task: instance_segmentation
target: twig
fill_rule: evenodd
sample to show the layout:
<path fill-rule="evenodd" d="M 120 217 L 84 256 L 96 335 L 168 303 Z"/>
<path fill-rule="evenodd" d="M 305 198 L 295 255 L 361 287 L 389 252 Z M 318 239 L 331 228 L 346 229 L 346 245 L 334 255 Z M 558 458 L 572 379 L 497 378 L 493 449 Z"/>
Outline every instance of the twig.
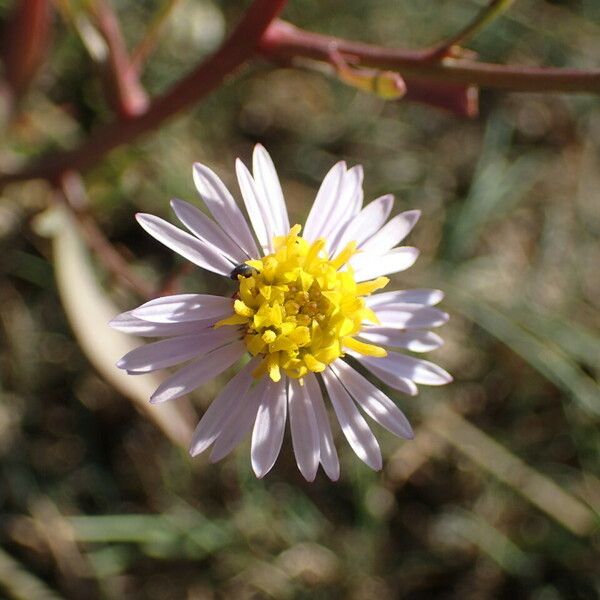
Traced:
<path fill-rule="evenodd" d="M 56 182 L 66 170 L 82 171 L 92 166 L 113 149 L 153 129 L 183 109 L 192 105 L 218 86 L 232 73 L 256 53 L 261 38 L 265 30 L 286 4 L 286 0 L 255 0 L 229 38 L 218 51 L 172 87 L 164 94 L 153 101 L 146 112 L 131 119 L 116 121 L 97 130 L 77 148 L 73 150 L 44 157 L 17 173 L 0 176 L 0 187 L 10 182 L 35 178 L 44 178 Z"/>
<path fill-rule="evenodd" d="M 276 61 L 282 59 L 286 60 L 301 57 L 327 62 L 333 44 L 338 52 L 346 57 L 359 59 L 361 65 L 385 69 L 397 70 L 406 78 L 500 89 L 522 92 L 583 92 L 600 93 L 600 69 L 585 70 L 556 68 L 503 65 L 473 61 L 466 59 L 446 59 L 442 61 L 431 61 L 431 49 L 419 50 L 389 49 L 378 46 L 305 31 L 281 20 L 275 20 L 265 33 L 261 43 L 261 51 L 267 57 Z"/>
<path fill-rule="evenodd" d="M 478 13 L 473 20 L 453 36 L 430 49 L 430 60 L 438 60 L 453 54 L 453 48 L 463 43 L 472 37 L 484 28 L 505 11 L 514 3 L 514 0 L 491 0 L 489 4 Z"/>
<path fill-rule="evenodd" d="M 20 98 L 24 94 L 46 57 L 51 33 L 52 8 L 48 0 L 23 0 L 16 2 L 8 21 L 5 25 L 1 42 L 1 58 L 4 65 L 5 77 L 16 99 Z"/>
<path fill-rule="evenodd" d="M 131 53 L 130 68 L 134 69 L 138 75 L 143 69 L 145 63 L 154 50 L 158 42 L 159 35 L 166 21 L 176 7 L 180 2 L 180 0 L 165 0 L 164 4 L 158 11 L 148 26 L 143 38 L 137 46 Z"/>
<path fill-rule="evenodd" d="M 133 117 L 146 111 L 149 101 L 148 97 L 138 78 L 137 71 L 131 67 L 131 63 L 125 42 L 123 38 L 119 22 L 108 0 L 96 0 L 92 3 L 91 12 L 94 17 L 96 26 L 104 39 L 107 49 L 106 63 L 102 66 L 104 70 L 104 78 L 110 100 L 120 117 L 124 119 Z"/>
<path fill-rule="evenodd" d="M 64 175 L 61 182 L 61 189 L 65 199 L 65 204 L 77 221 L 82 235 L 87 245 L 98 258 L 104 267 L 132 290 L 145 299 L 154 298 L 154 287 L 134 273 L 128 263 L 106 237 L 93 218 L 86 210 L 87 204 L 84 186 L 80 176 L 74 172 L 69 172 Z"/>
<path fill-rule="evenodd" d="M 67 170 L 82 171 L 92 166 L 113 149 L 153 129 L 183 109 L 188 107 L 217 87 L 233 72 L 260 51 L 264 56 L 275 61 L 288 61 L 301 57 L 328 62 L 332 46 L 349 62 L 359 58 L 361 66 L 398 70 L 407 81 L 441 85 L 456 86 L 462 95 L 462 113 L 474 112 L 468 105 L 474 97 L 462 93 L 472 87 L 485 87 L 524 92 L 583 92 L 600 93 L 600 69 L 586 70 L 502 65 L 449 58 L 439 61 L 431 61 L 431 50 L 416 50 L 390 49 L 304 31 L 284 21 L 275 19 L 287 0 L 255 0 L 233 33 L 218 51 L 151 104 L 146 112 L 128 120 L 119 120 L 97 130 L 78 147 L 70 151 L 45 156 L 16 173 L 0 175 L 0 187 L 11 182 L 41 177 L 55 182 Z"/>

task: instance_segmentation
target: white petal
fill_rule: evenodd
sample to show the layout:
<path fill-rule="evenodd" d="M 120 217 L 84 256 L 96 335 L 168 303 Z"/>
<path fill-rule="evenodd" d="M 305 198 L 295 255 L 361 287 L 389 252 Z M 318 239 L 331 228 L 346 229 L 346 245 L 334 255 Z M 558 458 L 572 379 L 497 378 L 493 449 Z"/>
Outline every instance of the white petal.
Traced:
<path fill-rule="evenodd" d="M 394 199 L 393 195 L 389 194 L 374 200 L 370 203 L 346 225 L 338 241 L 332 249 L 333 256 L 340 251 L 351 241 L 356 241 L 359 247 L 375 233 L 381 228 L 391 211 Z"/>
<path fill-rule="evenodd" d="M 350 264 L 355 270 L 355 280 L 359 282 L 376 278 L 380 276 L 387 275 L 406 270 L 414 264 L 419 255 L 419 250 L 413 247 L 409 247 L 405 246 L 394 249 L 382 255 L 378 255 L 365 252 L 357 254 L 350 260 Z"/>
<path fill-rule="evenodd" d="M 252 176 L 242 161 L 238 159 L 236 162 L 236 172 L 241 193 L 252 225 L 258 240 L 265 254 L 273 252 L 273 238 L 276 234 L 277 230 L 277 224 L 270 205 L 263 199 Z"/>
<path fill-rule="evenodd" d="M 231 342 L 241 337 L 240 331 L 232 327 L 224 327 L 216 330 L 211 329 L 203 333 L 178 336 L 144 345 L 129 352 L 116 363 L 116 367 L 132 372 L 143 373 L 165 368 L 181 363 L 208 352 L 218 347 Z"/>
<path fill-rule="evenodd" d="M 441 326 L 447 322 L 449 317 L 448 314 L 434 307 L 422 307 L 418 305 L 399 304 L 397 305 L 386 305 L 382 307 L 376 307 L 374 311 L 383 327 L 411 329 L 422 329 Z"/>
<path fill-rule="evenodd" d="M 318 428 L 320 453 L 320 461 L 326 474 L 333 481 L 339 480 L 340 470 L 339 461 L 332 434 L 328 415 L 323 400 L 320 388 L 316 377 L 313 373 L 309 373 L 305 378 L 305 385 L 307 389 L 308 396 L 313 407 Z"/>
<path fill-rule="evenodd" d="M 232 196 L 218 176 L 211 169 L 199 163 L 195 163 L 193 171 L 194 182 L 200 195 L 216 221 L 232 238 L 248 256 L 258 258 L 259 252 L 245 218 Z"/>
<path fill-rule="evenodd" d="M 321 236 L 325 238 L 328 243 L 328 247 L 332 248 L 346 226 L 353 217 L 357 215 L 362 204 L 363 196 L 362 184 L 363 180 L 363 171 L 362 166 L 358 165 L 351 168 L 344 174 L 342 184 L 335 202 L 332 206 L 329 215 L 324 220 Z"/>
<path fill-rule="evenodd" d="M 408 349 L 413 352 L 428 352 L 436 349 L 443 345 L 443 339 L 435 333 L 428 331 L 411 330 L 407 331 L 395 328 L 383 327 L 367 327 L 360 331 L 360 337 L 374 344 Z"/>
<path fill-rule="evenodd" d="M 131 311 L 132 316 L 145 320 L 157 323 L 179 323 L 219 317 L 233 313 L 233 299 L 224 297 L 200 294 L 181 294 L 176 295 L 160 297 L 150 301 Z"/>
<path fill-rule="evenodd" d="M 216 247 L 204 242 L 158 217 L 153 215 L 138 213 L 135 218 L 149 234 L 169 248 L 200 267 L 227 276 L 231 271 L 231 264 Z"/>
<path fill-rule="evenodd" d="M 366 357 L 357 353 L 347 352 L 356 358 L 360 364 L 361 364 L 384 383 L 390 387 L 411 396 L 414 396 L 418 394 L 418 389 L 415 383 L 410 379 L 395 373 L 390 373 L 379 366 L 373 357 Z"/>
<path fill-rule="evenodd" d="M 282 377 L 278 383 L 270 382 L 259 407 L 253 431 L 251 457 L 252 466 L 257 477 L 261 478 L 268 473 L 273 466 L 280 452 L 285 428 L 287 410 L 286 387 L 286 377 Z"/>
<path fill-rule="evenodd" d="M 252 258 L 238 246 L 219 226 L 196 207 L 182 200 L 175 199 L 171 201 L 171 205 L 177 217 L 189 231 L 201 240 L 206 242 L 218 248 L 222 253 L 225 256 L 235 264 L 238 264 Z"/>
<path fill-rule="evenodd" d="M 257 414 L 258 408 L 266 392 L 269 383 L 265 377 L 247 392 L 243 402 L 237 403 L 237 407 L 232 411 L 222 427 L 221 432 L 216 440 L 210 456 L 210 461 L 214 463 L 220 460 L 232 451 L 242 440 L 250 430 L 255 422 Z"/>
<path fill-rule="evenodd" d="M 330 368 L 327 368 L 321 375 L 325 383 L 331 401 L 343 432 L 353 450 L 362 461 L 375 470 L 380 470 L 382 466 L 382 458 L 378 443 L 365 420 L 359 412 L 348 393 Z"/>
<path fill-rule="evenodd" d="M 421 215 L 421 211 L 417 210 L 411 210 L 399 214 L 394 217 L 367 241 L 361 246 L 361 250 L 375 254 L 383 254 L 396 246 L 405 238 L 415 225 Z"/>
<path fill-rule="evenodd" d="M 158 403 L 177 398 L 190 392 L 218 375 L 238 360 L 246 350 L 245 342 L 239 341 L 212 351 L 189 364 L 167 379 L 159 386 L 150 399 L 151 403 Z"/>
<path fill-rule="evenodd" d="M 420 304 L 430 306 L 436 305 L 443 299 L 444 295 L 443 291 L 432 289 L 410 289 L 408 290 L 400 290 L 380 293 L 369 296 L 366 300 L 367 305 L 371 307 L 387 304 L 405 303 L 408 304 Z"/>
<path fill-rule="evenodd" d="M 342 186 L 343 178 L 346 172 L 346 162 L 340 161 L 332 167 L 325 177 L 318 191 L 314 202 L 306 221 L 303 232 L 303 237 L 311 243 L 322 237 L 322 233 L 325 222 L 337 200 Z"/>
<path fill-rule="evenodd" d="M 302 385 L 295 379 L 289 379 L 288 397 L 290 426 L 294 451 L 299 470 L 307 481 L 314 481 L 318 467 L 320 455 L 319 432 L 312 403 L 307 393 L 306 385 Z"/>
<path fill-rule="evenodd" d="M 278 176 L 271 157 L 262 145 L 258 144 L 254 147 L 253 158 L 253 173 L 256 184 L 271 208 L 274 217 L 277 224 L 276 235 L 286 235 L 290 229 L 290 225 L 284 198 Z"/>
<path fill-rule="evenodd" d="M 342 360 L 336 360 L 330 367 L 352 397 L 372 419 L 397 436 L 409 439 L 414 437 L 413 430 L 405 416 L 392 400 L 354 369 Z"/>
<path fill-rule="evenodd" d="M 196 456 L 208 448 L 223 431 L 223 427 L 232 413 L 238 409 L 241 403 L 247 402 L 246 396 L 253 381 L 252 372 L 256 367 L 257 360 L 253 359 L 240 370 L 224 387 L 213 402 L 209 406 L 197 426 L 192 439 L 189 452 L 192 456 Z"/>
<path fill-rule="evenodd" d="M 451 375 L 434 363 L 395 352 L 388 352 L 387 357 L 377 358 L 368 357 L 361 362 L 369 363 L 376 366 L 389 373 L 413 380 L 416 384 L 433 385 L 443 385 L 452 381 Z"/>
<path fill-rule="evenodd" d="M 195 333 L 199 333 L 209 328 L 219 319 L 217 318 L 206 319 L 180 323 L 153 323 L 133 316 L 132 311 L 128 311 L 119 315 L 110 321 L 109 324 L 112 328 L 122 332 L 142 337 L 153 337 L 174 336 Z"/>

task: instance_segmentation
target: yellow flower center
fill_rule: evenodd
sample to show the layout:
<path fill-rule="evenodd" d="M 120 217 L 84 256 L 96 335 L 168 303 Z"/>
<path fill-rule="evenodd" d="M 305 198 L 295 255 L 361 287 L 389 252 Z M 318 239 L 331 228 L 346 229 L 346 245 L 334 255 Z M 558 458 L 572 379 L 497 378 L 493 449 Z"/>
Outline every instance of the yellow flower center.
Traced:
<path fill-rule="evenodd" d="M 245 263 L 252 267 L 252 274 L 246 277 L 238 274 L 239 290 L 234 303 L 234 315 L 218 322 L 216 326 L 242 326 L 244 338 L 249 354 L 264 357 L 253 376 L 258 377 L 268 373 L 273 381 L 280 381 L 282 371 L 290 377 L 298 379 L 311 372 L 322 372 L 327 365 L 342 355 L 345 347 L 370 356 L 386 356 L 386 350 L 360 341 L 353 337 L 360 331 L 363 322 L 379 323 L 375 313 L 365 305 L 364 297 L 385 286 L 389 280 L 385 277 L 359 283 L 355 281 L 352 267 L 340 270 L 357 251 L 355 242 L 351 242 L 332 260 L 324 252 L 325 242 L 321 239 L 311 243 L 299 236 L 301 225 L 294 225 L 288 234 L 274 239 L 275 252 L 259 260 L 250 260 Z"/>

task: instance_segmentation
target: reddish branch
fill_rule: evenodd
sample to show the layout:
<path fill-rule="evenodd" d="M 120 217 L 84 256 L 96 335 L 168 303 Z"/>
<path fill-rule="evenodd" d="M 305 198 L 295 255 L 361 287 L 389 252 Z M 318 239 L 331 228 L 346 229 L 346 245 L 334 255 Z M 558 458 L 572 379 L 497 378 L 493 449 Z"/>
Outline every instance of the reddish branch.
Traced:
<path fill-rule="evenodd" d="M 55 182 L 66 170 L 84 170 L 92 166 L 113 149 L 155 128 L 181 110 L 192 105 L 223 82 L 226 77 L 259 53 L 275 61 L 289 62 L 299 57 L 327 61 L 333 47 L 350 62 L 355 61 L 365 66 L 399 71 L 408 83 L 408 96 L 432 103 L 432 96 L 438 105 L 448 105 L 441 97 L 447 92 L 454 94 L 463 114 L 473 113 L 471 92 L 480 86 L 514 91 L 565 92 L 585 92 L 600 93 L 600 69 L 585 71 L 572 69 L 508 66 L 477 62 L 464 58 L 433 59 L 431 50 L 415 51 L 385 48 L 304 31 L 276 18 L 285 4 L 285 0 L 255 0 L 237 27 L 219 51 L 151 103 L 146 111 L 129 119 L 122 119 L 98 129 L 78 147 L 71 151 L 46 156 L 17 173 L 0 176 L 0 186 L 12 181 L 43 177 Z"/>
<path fill-rule="evenodd" d="M 132 67 L 118 19 L 107 0 L 96 0 L 92 5 L 91 11 L 95 19 L 97 27 L 106 43 L 107 49 L 106 63 L 102 65 L 104 71 L 103 75 L 109 96 L 109 100 L 121 118 L 126 119 L 141 114 L 147 110 L 149 101 L 145 91 L 139 81 L 138 74 Z"/>
<path fill-rule="evenodd" d="M 15 97 L 18 98 L 24 93 L 46 56 L 50 35 L 52 12 L 49 0 L 24 0 L 15 4 L 13 11 L 6 24 L 0 51 L 7 83 Z"/>
<path fill-rule="evenodd" d="M 13 181 L 35 178 L 44 178 L 56 182 L 66 170 L 81 171 L 93 165 L 114 148 L 137 137 L 141 134 L 152 130 L 184 108 L 192 105 L 209 92 L 218 87 L 224 79 L 256 54 L 261 37 L 268 26 L 283 8 L 287 0 L 255 0 L 234 31 L 218 52 L 205 61 L 166 92 L 151 103 L 147 111 L 130 119 L 113 122 L 97 130 L 80 146 L 73 150 L 44 157 L 19 173 L 5 175 L 0 177 L 0 185 Z"/>
<path fill-rule="evenodd" d="M 600 93 L 600 69 L 584 70 L 543 67 L 512 66 L 478 62 L 466 59 L 449 58 L 439 61 L 434 59 L 429 49 L 413 51 L 387 48 L 304 31 L 284 21 L 275 20 L 265 33 L 261 42 L 261 52 L 269 58 L 289 60 L 300 57 L 326 61 L 332 47 L 349 59 L 356 58 L 362 65 L 399 71 L 403 77 L 423 80 L 526 92 L 585 92 Z"/>

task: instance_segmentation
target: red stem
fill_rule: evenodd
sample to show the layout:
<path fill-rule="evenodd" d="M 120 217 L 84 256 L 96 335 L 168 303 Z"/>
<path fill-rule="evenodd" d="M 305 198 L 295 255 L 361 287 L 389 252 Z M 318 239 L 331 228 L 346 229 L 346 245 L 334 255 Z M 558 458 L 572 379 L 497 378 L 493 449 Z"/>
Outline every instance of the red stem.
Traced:
<path fill-rule="evenodd" d="M 123 38 L 119 22 L 108 0 L 95 0 L 92 7 L 98 29 L 104 38 L 108 51 L 106 62 L 102 67 L 104 71 L 103 75 L 110 101 L 121 118 L 127 119 L 145 112 L 148 106 L 148 97 L 140 83 L 136 71 L 132 69 L 126 45 Z"/>
<path fill-rule="evenodd" d="M 258 52 L 275 61 L 288 62 L 297 57 L 310 58 L 327 62 L 333 47 L 349 61 L 358 58 L 361 65 L 400 71 L 413 88 L 419 82 L 439 85 L 439 92 L 447 85 L 458 89 L 461 85 L 466 90 L 469 86 L 494 88 L 526 92 L 583 92 L 600 93 L 600 69 L 588 70 L 511 66 L 474 62 L 468 59 L 433 60 L 430 49 L 415 51 L 385 48 L 304 31 L 276 18 L 287 0 L 255 0 L 232 34 L 220 50 L 152 103 L 147 111 L 129 120 L 120 120 L 100 128 L 78 147 L 73 150 L 44 157 L 19 172 L 0 176 L 0 187 L 10 182 L 35 178 L 44 178 L 54 181 L 66 170 L 84 170 L 93 165 L 113 149 L 155 128 L 164 121 L 194 103 L 221 84 L 225 78 Z M 460 109 L 465 115 L 471 111 L 468 97 L 465 106 Z"/>
<path fill-rule="evenodd" d="M 275 20 L 265 33 L 261 42 L 261 50 L 264 55 L 275 60 L 288 60 L 298 57 L 310 58 L 327 62 L 332 47 L 342 54 L 359 59 L 362 65 L 399 71 L 408 78 L 501 89 L 523 92 L 585 92 L 600 93 L 600 69 L 585 70 L 544 67 L 512 66 L 478 62 L 462 59 L 448 59 L 441 61 L 433 59 L 429 49 L 415 51 L 400 49 L 388 49 L 382 47 L 304 31 L 284 21 Z"/>
<path fill-rule="evenodd" d="M 195 103 L 205 95 L 220 85 L 226 77 L 238 68 L 256 53 L 262 35 L 272 21 L 284 7 L 286 0 L 255 0 L 229 38 L 218 51 L 172 87 L 166 93 L 154 100 L 146 112 L 128 120 L 120 120 L 104 126 L 96 131 L 80 146 L 74 150 L 43 157 L 37 162 L 18 173 L 0 176 L 0 185 L 15 181 L 36 178 L 45 178 L 56 182 L 66 170 L 81 171 L 93 165 L 112 149 L 140 135 L 153 129 L 181 110 Z"/>
<path fill-rule="evenodd" d="M 6 79 L 16 97 L 20 97 L 25 91 L 46 57 L 51 31 L 52 9 L 48 0 L 18 0 L 7 23 L 1 51 Z"/>

